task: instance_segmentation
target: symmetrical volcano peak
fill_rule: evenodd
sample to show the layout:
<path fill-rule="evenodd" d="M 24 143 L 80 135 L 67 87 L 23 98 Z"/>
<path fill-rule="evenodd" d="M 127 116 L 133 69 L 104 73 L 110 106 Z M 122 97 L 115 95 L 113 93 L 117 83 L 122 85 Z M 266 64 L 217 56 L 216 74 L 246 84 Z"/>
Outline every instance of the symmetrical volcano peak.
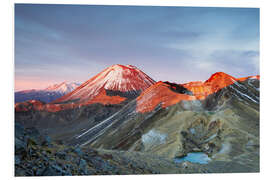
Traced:
<path fill-rule="evenodd" d="M 134 66 L 130 65 L 125 66 L 117 64 L 110 67 L 101 72 L 96 79 L 100 81 L 100 84 L 104 84 L 104 88 L 107 90 L 111 90 L 124 92 L 129 91 L 138 91 L 138 90 L 142 91 L 149 87 L 150 86 L 155 83 L 155 81 L 151 79 L 151 78 Z"/>
<path fill-rule="evenodd" d="M 117 64 L 109 67 L 104 70 L 92 78 L 87 81 L 77 88 L 72 92 L 66 95 L 55 101 L 56 103 L 76 100 L 80 102 L 88 102 L 92 99 L 98 95 L 105 89 L 105 90 L 125 92 L 139 92 L 143 91 L 156 82 L 140 70 L 134 66 L 130 65 L 125 66 Z"/>

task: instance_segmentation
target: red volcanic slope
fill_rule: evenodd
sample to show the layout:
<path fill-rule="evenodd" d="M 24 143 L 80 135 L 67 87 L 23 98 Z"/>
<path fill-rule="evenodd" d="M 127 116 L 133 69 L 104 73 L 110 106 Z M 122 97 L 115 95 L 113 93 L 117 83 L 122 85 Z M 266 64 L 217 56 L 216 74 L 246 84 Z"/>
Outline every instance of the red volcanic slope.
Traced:
<path fill-rule="evenodd" d="M 42 110 L 45 104 L 39 101 L 35 100 L 31 100 L 23 102 L 20 103 L 16 103 L 15 106 L 15 111 L 22 111 L 37 110 Z"/>
<path fill-rule="evenodd" d="M 174 92 L 170 89 L 170 85 L 167 84 L 160 81 L 158 82 L 147 89 L 137 98 L 137 104 L 136 111 L 144 113 L 145 112 L 149 112 L 153 110 L 157 105 L 161 104 L 162 108 L 164 108 L 170 106 L 179 102 L 182 100 L 196 100 L 196 97 L 185 94 L 181 94 Z"/>
<path fill-rule="evenodd" d="M 199 81 L 182 84 L 183 86 L 193 93 L 193 96 L 188 95 L 184 94 L 179 94 L 174 92 L 169 89 L 169 85 L 163 82 L 159 82 L 145 90 L 137 99 L 137 104 L 136 111 L 141 113 L 153 111 L 156 106 L 160 104 L 164 108 L 178 103 L 183 100 L 197 100 L 195 99 L 201 100 L 205 99 L 208 95 L 212 94 L 223 88 L 232 84 L 237 81 L 243 81 L 250 78 L 255 78 L 259 80 L 260 76 L 250 76 L 245 78 L 241 78 L 237 79 L 225 73 L 221 72 L 216 72 L 218 73 L 213 74 L 209 79 L 204 82 Z"/>
<path fill-rule="evenodd" d="M 237 79 L 225 73 L 221 72 L 216 72 L 218 73 L 213 74 L 209 79 L 204 82 L 194 82 L 183 84 L 182 85 L 189 90 L 195 95 L 197 99 L 204 99 L 209 95 L 216 92 L 221 89 L 234 83 Z"/>
<path fill-rule="evenodd" d="M 100 93 L 92 99 L 80 105 L 85 105 L 89 104 L 100 103 L 104 105 L 111 104 L 118 104 L 125 100 L 126 98 L 118 96 L 107 96 L 106 93 L 105 89 L 102 89 Z"/>
<path fill-rule="evenodd" d="M 245 81 L 245 80 L 253 78 L 254 79 L 260 79 L 260 77 L 259 75 L 255 76 L 251 76 L 239 78 L 237 79 L 225 73 L 221 72 L 218 72 L 214 74 L 206 81 L 204 82 L 192 82 L 184 84 L 182 84 L 184 87 L 191 91 L 195 95 L 197 99 L 204 99 L 209 95 L 216 92 L 221 89 L 232 84 L 236 81 Z"/>
<path fill-rule="evenodd" d="M 136 91 L 143 91 L 155 83 L 156 82 L 144 73 L 134 66 L 129 65 L 125 66 L 121 65 L 114 65 L 107 68 L 92 78 L 87 81 L 70 93 L 60 98 L 52 103 L 62 103 L 67 101 L 80 100 L 75 103 L 90 103 L 91 100 L 104 99 L 108 101 L 110 97 L 101 97 L 101 95 L 106 96 L 106 93 L 104 93 L 104 89 L 109 90 L 125 92 Z M 118 98 L 116 101 L 125 100 L 122 98 Z"/>
<path fill-rule="evenodd" d="M 33 110 L 44 111 L 51 112 L 55 112 L 63 110 L 70 109 L 96 103 L 100 103 L 105 105 L 110 104 L 118 104 L 125 100 L 126 98 L 118 96 L 107 96 L 105 90 L 103 90 L 98 96 L 94 97 L 91 101 L 79 104 L 72 103 L 64 104 L 54 104 L 50 103 L 46 104 L 36 100 L 31 100 L 15 104 L 15 111 L 18 112 Z"/>
<path fill-rule="evenodd" d="M 69 104 L 45 104 L 39 101 L 35 100 L 24 101 L 26 102 L 16 103 L 15 106 L 15 111 L 18 112 L 33 110 L 44 111 L 51 112 L 55 112 L 66 109 L 71 109 L 76 107 L 78 106 L 73 103 Z"/>

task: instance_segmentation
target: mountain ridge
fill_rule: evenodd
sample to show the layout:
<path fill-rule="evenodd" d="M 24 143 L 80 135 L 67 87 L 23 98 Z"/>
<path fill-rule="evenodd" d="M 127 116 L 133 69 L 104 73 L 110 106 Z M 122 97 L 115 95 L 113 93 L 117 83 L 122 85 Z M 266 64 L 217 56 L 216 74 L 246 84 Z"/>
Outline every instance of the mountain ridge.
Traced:
<path fill-rule="evenodd" d="M 105 69 L 79 86 L 69 93 L 55 100 L 49 104 L 40 103 L 36 106 L 30 101 L 27 103 L 16 104 L 16 110 L 21 111 L 35 108 L 43 111 L 54 112 L 88 105 L 98 103 L 105 105 L 112 104 L 119 104 L 129 99 L 118 94 L 112 95 L 108 95 L 108 90 L 112 91 L 116 90 L 120 92 L 124 90 L 129 93 L 138 93 L 137 98 L 135 95 L 137 102 L 137 112 L 145 113 L 153 110 L 159 103 L 164 108 L 173 105 L 182 101 L 186 101 L 201 100 L 225 87 L 226 87 L 238 81 L 242 82 L 248 79 L 259 79 L 260 75 L 254 76 L 242 77 L 238 79 L 223 72 L 217 72 L 213 74 L 204 82 L 200 81 L 192 82 L 181 84 L 160 81 L 156 82 L 136 67 L 128 64 L 127 66 L 116 64 Z M 140 73 L 139 83 L 135 85 L 137 78 L 132 76 L 135 80 L 130 80 L 122 81 L 124 76 L 130 78 L 129 76 Z M 64 82 L 59 84 L 53 85 L 45 89 L 59 89 L 59 87 L 63 86 Z M 122 84 L 126 85 L 124 89 L 119 88 Z M 147 77 L 147 81 L 142 82 L 143 77 Z M 96 85 L 97 79 L 103 82 Z M 183 92 L 177 92 L 176 89 L 182 89 Z M 128 74 L 120 74 L 127 70 Z M 32 104 L 29 108 L 23 107 Z M 122 77 L 119 80 L 118 77 Z M 109 75 L 109 78 L 106 76 Z M 79 98 L 82 97 L 82 100 Z"/>
<path fill-rule="evenodd" d="M 62 96 L 72 91 L 78 86 L 79 86 L 79 83 L 75 83 L 73 82 L 71 83 L 64 82 L 60 83 L 51 85 L 46 88 L 42 89 L 32 89 L 19 91 L 15 92 L 15 103 L 22 102 L 30 100 L 37 100 L 49 103 Z"/>

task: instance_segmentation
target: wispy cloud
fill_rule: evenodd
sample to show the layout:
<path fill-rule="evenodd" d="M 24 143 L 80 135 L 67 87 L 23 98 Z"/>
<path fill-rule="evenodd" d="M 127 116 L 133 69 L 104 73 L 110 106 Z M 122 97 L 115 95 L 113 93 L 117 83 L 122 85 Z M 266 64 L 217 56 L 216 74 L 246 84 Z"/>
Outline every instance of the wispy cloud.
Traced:
<path fill-rule="evenodd" d="M 124 6 L 50 5 L 16 4 L 15 9 L 15 77 L 17 82 L 22 77 L 37 77 L 41 80 L 51 79 L 73 81 L 77 80 L 82 81 L 86 80 L 111 64 L 132 64 L 137 66 L 157 80 L 166 80 L 178 82 L 206 79 L 215 71 L 225 71 L 234 75 L 242 76 L 259 73 L 259 9 L 253 8 L 199 8 L 177 7 L 138 7 Z"/>

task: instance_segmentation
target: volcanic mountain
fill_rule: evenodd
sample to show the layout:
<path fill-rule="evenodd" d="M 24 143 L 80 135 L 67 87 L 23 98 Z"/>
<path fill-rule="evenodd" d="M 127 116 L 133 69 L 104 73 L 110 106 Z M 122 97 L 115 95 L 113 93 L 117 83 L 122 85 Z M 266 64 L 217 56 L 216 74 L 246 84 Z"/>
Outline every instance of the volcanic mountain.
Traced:
<path fill-rule="evenodd" d="M 27 127 L 35 126 L 42 131 L 45 129 L 50 129 L 53 135 L 55 132 L 62 137 L 72 138 L 69 135 L 81 132 L 84 128 L 89 128 L 101 122 L 118 111 L 124 106 L 130 102 L 135 100 L 144 90 L 155 84 L 155 81 L 140 70 L 134 66 L 129 65 L 125 66 L 121 65 L 114 65 L 107 68 L 81 85 L 71 92 L 52 102 L 47 104 L 37 101 L 28 101 L 21 103 L 16 103 L 15 108 L 16 115 L 15 116 L 16 120 Z"/>
<path fill-rule="evenodd" d="M 15 103 L 31 100 L 36 100 L 41 101 L 47 103 L 51 102 L 72 91 L 81 84 L 77 83 L 71 83 L 63 82 L 61 83 L 52 85 L 44 89 L 36 89 L 26 90 L 15 92 Z"/>
<path fill-rule="evenodd" d="M 107 68 L 95 76 L 88 80 L 80 86 L 70 93 L 60 98 L 53 102 L 60 104 L 72 102 L 78 104 L 90 104 L 94 103 L 111 104 L 117 104 L 129 97 L 136 96 L 149 87 L 155 83 L 155 81 L 140 70 L 134 66 L 129 65 L 125 66 L 116 64 L 118 65 L 113 65 Z"/>
<path fill-rule="evenodd" d="M 191 95 L 190 91 L 189 91 L 185 88 L 183 86 L 167 82 L 164 82 L 160 81 L 150 87 L 146 90 L 136 99 L 137 101 L 137 106 L 136 111 L 142 113 L 146 112 L 150 112 L 152 111 L 159 105 L 163 108 L 173 105 L 177 103 L 182 100 L 196 100 L 196 97 Z"/>

